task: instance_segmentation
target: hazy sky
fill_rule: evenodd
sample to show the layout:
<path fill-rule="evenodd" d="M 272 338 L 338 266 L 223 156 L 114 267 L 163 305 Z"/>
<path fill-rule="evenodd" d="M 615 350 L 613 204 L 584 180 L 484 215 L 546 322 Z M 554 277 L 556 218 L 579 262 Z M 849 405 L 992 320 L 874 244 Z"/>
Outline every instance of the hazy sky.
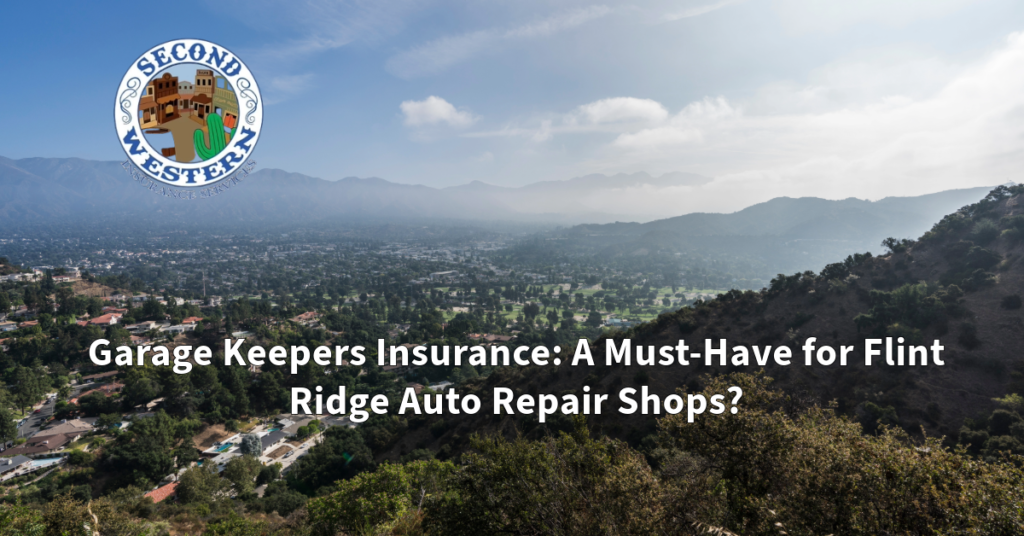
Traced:
<path fill-rule="evenodd" d="M 451 2 L 428 1 L 217 0 L 166 4 L 169 10 L 135 2 L 13 3 L 2 8 L 6 23 L 0 37 L 0 98 L 0 155 L 13 158 L 40 156 L 122 159 L 110 112 L 117 84 L 130 63 L 153 44 L 181 37 L 205 38 L 231 48 L 252 68 L 266 99 L 264 130 L 255 157 L 259 164 L 330 179 L 376 176 L 396 182 L 448 186 L 479 180 L 508 187 L 593 173 L 690 171 L 716 178 L 697 195 L 682 189 L 653 202 L 679 205 L 680 211 L 735 208 L 778 195 L 875 198 L 1024 180 L 1024 2 L 1017 0 L 726 0 L 622 2 L 504 0 Z M 642 204 L 648 191 L 607 198 L 610 205 L 630 199 Z"/>

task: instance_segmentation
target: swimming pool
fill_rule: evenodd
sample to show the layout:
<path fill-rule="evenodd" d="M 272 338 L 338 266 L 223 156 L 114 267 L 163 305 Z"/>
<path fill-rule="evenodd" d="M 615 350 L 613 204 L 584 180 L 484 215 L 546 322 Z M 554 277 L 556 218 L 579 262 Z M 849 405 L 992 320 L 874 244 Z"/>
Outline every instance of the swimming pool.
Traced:
<path fill-rule="evenodd" d="M 219 453 L 227 450 L 234 446 L 234 444 L 232 443 L 226 443 L 220 447 L 219 447 L 214 451 Z"/>
<path fill-rule="evenodd" d="M 37 459 L 32 461 L 32 467 L 43 467 L 51 465 L 58 462 L 63 458 L 50 458 L 46 459 Z"/>
<path fill-rule="evenodd" d="M 268 432 L 275 432 L 280 430 L 280 428 L 271 428 L 273 429 L 269 429 Z"/>

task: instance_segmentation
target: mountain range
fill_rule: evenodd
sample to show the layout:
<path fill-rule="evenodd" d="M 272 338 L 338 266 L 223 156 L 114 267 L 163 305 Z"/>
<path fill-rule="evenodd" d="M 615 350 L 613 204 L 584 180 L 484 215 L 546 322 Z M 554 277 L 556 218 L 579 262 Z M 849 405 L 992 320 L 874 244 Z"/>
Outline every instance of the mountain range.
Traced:
<path fill-rule="evenodd" d="M 597 174 L 561 181 L 538 182 L 519 188 L 505 188 L 476 181 L 464 185 L 440 189 L 419 185 L 398 184 L 378 178 L 347 177 L 335 182 L 277 169 L 260 169 L 250 174 L 239 187 L 226 194 L 193 202 L 171 200 L 154 194 L 134 182 L 118 162 L 85 160 L 76 158 L 29 158 L 16 160 L 0 157 L 0 188 L 5 194 L 0 201 L 0 223 L 31 223 L 35 221 L 71 221 L 83 217 L 94 217 L 98 212 L 157 218 L 161 217 L 216 220 L 283 222 L 300 215 L 305 219 L 374 219 L 387 220 L 421 218 L 538 221 L 558 223 L 603 222 L 626 218 L 629 214 L 611 214 L 593 210 L 579 200 L 595 193 L 642 186 L 658 188 L 702 185 L 712 180 L 698 175 L 676 172 L 653 177 L 644 172 L 609 176 Z"/>
<path fill-rule="evenodd" d="M 156 195 L 134 182 L 118 162 L 63 158 L 29 158 L 16 160 L 0 158 L 0 223 L 7 225 L 95 220 L 98 215 L 154 221 L 281 223 L 316 221 L 393 221 L 434 218 L 473 220 L 507 220 L 579 225 L 565 229 L 564 236 L 596 243 L 613 255 L 653 246 L 683 249 L 710 240 L 719 246 L 747 248 L 751 241 L 743 237 L 774 236 L 794 240 L 846 240 L 875 242 L 886 236 L 917 236 L 939 217 L 982 197 L 989 188 L 954 190 L 916 197 L 888 198 L 875 202 L 853 199 L 834 201 L 815 198 L 779 198 L 730 214 L 697 213 L 652 221 L 658 214 L 615 214 L 593 210 L 586 199 L 628 190 L 650 189 L 653 196 L 705 185 L 713 179 L 694 174 L 675 172 L 655 177 L 643 172 L 611 175 L 592 174 L 563 181 L 539 182 L 516 188 L 496 186 L 477 181 L 447 189 L 395 183 L 378 178 L 347 178 L 331 181 L 276 169 L 258 169 L 232 190 L 209 199 L 182 201 Z M 648 223 L 607 223 L 624 218 Z"/>

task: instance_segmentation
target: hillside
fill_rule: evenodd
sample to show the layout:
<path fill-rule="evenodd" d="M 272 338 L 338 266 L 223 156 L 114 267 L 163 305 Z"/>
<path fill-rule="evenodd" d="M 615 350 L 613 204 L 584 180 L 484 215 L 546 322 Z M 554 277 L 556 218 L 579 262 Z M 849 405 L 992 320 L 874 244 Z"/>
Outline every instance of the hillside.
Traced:
<path fill-rule="evenodd" d="M 855 252 L 876 251 L 881 240 L 888 237 L 918 237 L 941 217 L 982 198 L 991 188 L 970 188 L 912 197 L 889 197 L 874 202 L 860 199 L 828 200 L 817 198 L 776 198 L 729 214 L 695 213 L 643 223 L 584 224 L 550 232 L 545 236 L 550 239 L 534 248 L 522 251 L 522 255 L 556 255 L 560 252 L 593 256 L 605 263 L 656 254 L 721 261 L 740 267 L 740 272 L 767 280 L 780 272 L 819 270 L 827 264 Z"/>
<path fill-rule="evenodd" d="M 715 300 L 669 314 L 614 336 L 618 340 L 631 337 L 635 345 L 674 345 L 681 338 L 702 352 L 704 339 L 728 338 L 729 345 L 790 345 L 796 358 L 789 367 L 769 366 L 764 370 L 800 404 L 836 402 L 838 411 L 860 422 L 869 431 L 881 424 L 896 424 L 914 435 L 942 436 L 955 443 L 964 424 L 981 422 L 997 407 L 993 399 L 1011 392 L 1024 393 L 1024 365 L 1017 348 L 1024 334 L 1024 316 L 1020 308 L 1020 295 L 1024 294 L 1024 217 L 1018 203 L 1024 186 L 997 187 L 984 199 L 943 218 L 917 241 L 893 242 L 885 256 L 856 255 L 828 266 L 820 273 L 807 272 L 777 278 L 763 291 L 733 291 Z M 702 387 L 702 375 L 757 371 L 760 367 L 650 367 L 645 380 L 638 367 L 603 367 L 604 339 L 592 348 L 599 367 L 569 367 L 570 348 L 563 351 L 561 367 L 507 369 L 467 383 L 463 389 L 479 393 L 488 409 L 493 386 L 511 386 L 519 393 L 551 393 L 580 392 L 586 386 L 599 393 L 609 393 L 612 403 L 619 388 L 645 383 L 652 392 L 665 396 L 679 389 L 694 391 Z M 425 446 L 449 455 L 464 448 L 471 432 L 499 431 L 512 437 L 517 427 L 530 437 L 551 429 L 566 429 L 568 419 L 558 419 L 541 426 L 530 416 L 494 417 L 483 412 L 475 416 L 444 416 L 444 425 L 423 426 L 394 445 L 388 455 L 393 457 Z M 865 337 L 901 336 L 927 346 L 936 338 L 945 348 L 945 366 L 890 367 L 883 364 L 865 368 L 862 350 Z M 612 410 L 591 418 L 591 424 L 606 433 L 639 444 L 656 431 L 654 417 L 623 416 Z M 848 367 L 804 367 L 800 348 L 807 337 L 817 337 L 818 344 L 855 345 Z"/>

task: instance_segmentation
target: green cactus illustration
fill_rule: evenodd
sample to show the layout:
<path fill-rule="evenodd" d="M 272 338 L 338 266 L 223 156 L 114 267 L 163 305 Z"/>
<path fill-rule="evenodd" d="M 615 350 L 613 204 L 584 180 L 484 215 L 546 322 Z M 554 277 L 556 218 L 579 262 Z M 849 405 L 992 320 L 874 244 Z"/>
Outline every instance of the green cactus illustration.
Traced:
<path fill-rule="evenodd" d="M 221 117 L 215 113 L 207 116 L 206 121 L 209 132 L 209 143 L 206 143 L 204 134 L 201 129 L 194 132 L 194 143 L 196 151 L 200 158 L 205 161 L 214 157 L 222 151 L 226 146 L 223 123 Z"/>

